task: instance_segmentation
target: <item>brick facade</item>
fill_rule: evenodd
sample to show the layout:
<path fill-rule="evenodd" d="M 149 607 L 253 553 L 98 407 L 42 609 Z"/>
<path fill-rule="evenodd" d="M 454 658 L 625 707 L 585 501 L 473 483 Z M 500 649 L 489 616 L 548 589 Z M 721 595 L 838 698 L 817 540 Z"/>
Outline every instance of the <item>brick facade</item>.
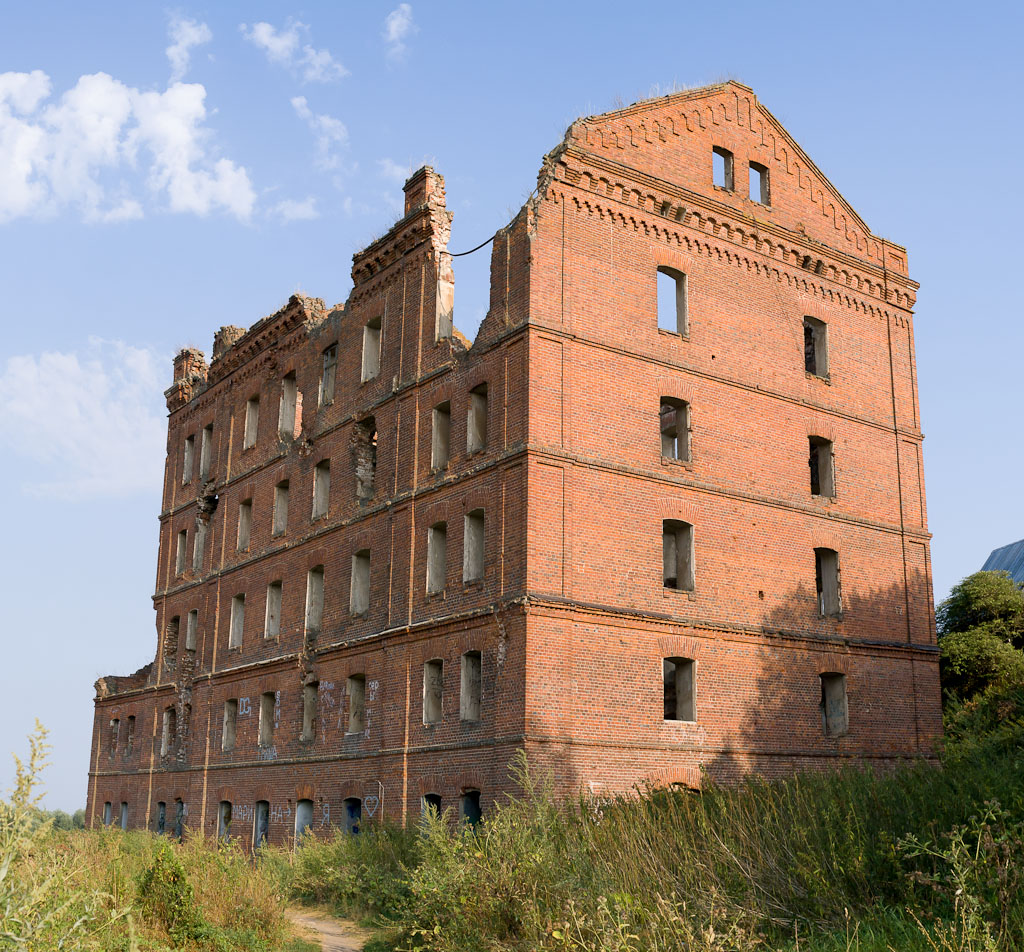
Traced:
<path fill-rule="evenodd" d="M 136 675 L 98 681 L 87 815 L 94 826 L 127 803 L 127 826 L 156 828 L 161 802 L 169 831 L 180 808 L 189 826 L 216 834 L 221 802 L 231 803 L 231 834 L 250 844 L 263 803 L 271 841 L 289 842 L 301 800 L 317 833 L 344 822 L 357 800 L 363 823 L 416 817 L 426 794 L 455 809 L 477 790 L 484 810 L 511 785 L 507 767 L 519 749 L 554 776 L 557 793 L 622 791 L 641 781 L 698 785 L 703 772 L 727 781 L 753 769 L 769 775 L 849 760 L 886 764 L 929 753 L 941 723 L 911 312 L 915 295 L 904 249 L 874 235 L 748 88 L 732 81 L 576 121 L 544 161 L 535 194 L 491 245 L 491 306 L 472 345 L 449 327 L 454 282 L 443 178 L 425 167 L 407 181 L 405 215 L 385 236 L 354 257 L 350 299 L 333 309 L 302 295 L 250 328 L 221 328 L 209 365 L 197 350 L 179 353 L 167 398 L 170 413 L 156 586 L 157 657 Z M 658 327 L 658 268 L 685 278 L 685 326 Z M 692 713 L 668 718 L 665 658 L 685 669 Z M 813 494 L 808 472 L 810 437 L 831 451 L 833 486 Z M 808 317 L 827 329 L 827 367 L 807 364 Z M 669 417 L 688 430 L 689 452 L 665 451 L 658 431 Z M 692 546 L 692 584 L 667 581 L 669 556 Z M 369 554 L 369 603 L 353 592 L 353 556 Z M 731 152 L 733 188 L 713 184 L 713 149 Z M 445 551 L 439 592 L 428 592 L 428 547 L 441 548 Z M 331 484 L 315 516 L 314 482 L 327 460 Z M 238 702 L 234 746 L 223 741 L 227 701 Z M 286 481 L 288 514 L 283 533 L 275 533 L 275 509 Z M 764 171 L 764 191 L 748 197 L 748 163 Z M 336 344 L 333 399 L 322 393 L 330 351 Z M 306 594 L 323 572 L 322 617 Z M 239 545 L 241 504 L 251 502 L 247 544 Z M 267 610 L 268 585 L 280 581 L 280 612 Z M 482 515 L 482 578 L 471 577 Z M 844 692 L 843 710 L 826 699 L 826 681 Z M 436 464 L 448 414 L 450 458 Z M 424 667 L 441 660 L 440 678 L 425 687 Z M 691 535 L 663 536 L 665 520 Z M 428 719 L 440 686 L 440 720 Z M 206 429 L 208 473 L 200 472 Z M 831 583 L 840 604 L 828 611 Z"/>

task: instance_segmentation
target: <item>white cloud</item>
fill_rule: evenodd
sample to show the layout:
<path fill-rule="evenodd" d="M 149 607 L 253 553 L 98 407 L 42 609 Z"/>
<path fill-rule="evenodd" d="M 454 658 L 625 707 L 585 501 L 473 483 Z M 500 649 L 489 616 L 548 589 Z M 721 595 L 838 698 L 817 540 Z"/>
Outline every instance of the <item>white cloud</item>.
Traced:
<path fill-rule="evenodd" d="M 299 117 L 305 121 L 316 137 L 317 153 L 314 161 L 316 166 L 323 170 L 337 169 L 341 161 L 336 150 L 347 142 L 348 133 L 346 127 L 340 120 L 325 114 L 316 114 L 311 110 L 305 97 L 299 96 L 291 99 L 291 103 Z"/>
<path fill-rule="evenodd" d="M 151 190 L 157 194 L 166 193 L 171 211 L 206 214 L 215 207 L 223 207 L 242 220 L 250 218 L 255 202 L 255 195 L 245 169 L 224 158 L 211 162 L 204 153 L 205 130 L 200 126 L 206 116 L 204 86 L 177 83 L 163 93 L 135 93 L 135 113 L 138 121 L 133 140 L 150 151 L 153 160 L 148 181 Z"/>
<path fill-rule="evenodd" d="M 276 204 L 273 209 L 273 213 L 285 223 L 315 219 L 319 217 L 319 212 L 316 206 L 316 199 L 311 196 L 301 201 L 286 199 Z"/>
<path fill-rule="evenodd" d="M 388 14 L 384 22 L 383 38 L 388 45 L 388 57 L 394 60 L 400 60 L 404 55 L 407 49 L 405 41 L 418 30 L 413 20 L 412 6 L 408 3 L 400 3 L 397 8 Z"/>
<path fill-rule="evenodd" d="M 169 27 L 169 37 L 172 42 L 165 51 L 172 68 L 170 82 L 173 83 L 181 80 L 187 72 L 190 62 L 191 50 L 195 47 L 211 42 L 213 36 L 207 24 L 184 18 L 179 15 L 173 15 Z"/>
<path fill-rule="evenodd" d="M 158 491 L 162 483 L 166 427 L 162 390 L 168 382 L 170 362 L 150 349 L 131 346 L 123 342 L 92 338 L 82 352 L 51 352 L 9 358 L 0 376 L 0 436 L 11 454 L 35 463 L 33 479 L 22 486 L 27 495 L 71 500 Z"/>
<path fill-rule="evenodd" d="M 86 221 L 110 222 L 142 217 L 143 205 L 133 192 L 139 168 L 147 174 L 147 183 L 158 208 L 204 215 L 221 208 L 245 221 L 251 216 L 256 197 L 245 168 L 214 153 L 206 126 L 205 88 L 198 84 L 173 83 L 165 92 L 141 92 L 102 72 L 83 76 L 55 102 L 44 104 L 51 91 L 50 77 L 38 70 L 31 73 L 0 73 L 0 224 L 21 216 L 49 216 L 68 206 L 78 209 Z"/>
<path fill-rule="evenodd" d="M 349 74 L 348 70 L 326 49 L 317 49 L 303 39 L 309 39 L 309 26 L 301 22 L 289 20 L 281 30 L 266 22 L 258 22 L 250 28 L 245 24 L 239 25 L 243 37 L 262 50 L 270 62 L 285 66 L 307 83 L 317 82 L 325 83 L 337 80 Z"/>
<path fill-rule="evenodd" d="M 399 184 L 404 184 L 411 174 L 411 170 L 406 166 L 400 164 L 386 157 L 378 160 L 377 164 L 381 177 L 391 180 Z"/>

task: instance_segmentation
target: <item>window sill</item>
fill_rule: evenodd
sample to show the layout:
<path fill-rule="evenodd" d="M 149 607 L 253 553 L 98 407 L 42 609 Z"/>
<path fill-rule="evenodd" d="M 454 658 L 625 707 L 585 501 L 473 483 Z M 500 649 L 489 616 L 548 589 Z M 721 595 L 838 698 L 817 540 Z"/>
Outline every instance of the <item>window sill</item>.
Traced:
<path fill-rule="evenodd" d="M 463 580 L 463 588 L 466 590 L 477 588 L 482 588 L 485 580 L 483 576 L 482 577 L 465 580 Z"/>
<path fill-rule="evenodd" d="M 660 327 L 656 327 L 658 334 L 678 338 L 684 341 L 689 341 L 690 337 L 688 329 L 684 332 L 674 331 Z"/>
<path fill-rule="evenodd" d="M 428 602 L 436 600 L 445 600 L 446 594 L 446 590 L 443 589 L 436 592 L 426 592 L 426 598 Z"/>
<path fill-rule="evenodd" d="M 689 601 L 697 601 L 697 596 L 695 590 L 689 590 L 674 588 L 663 587 L 664 598 L 678 598 L 685 595 Z"/>
<path fill-rule="evenodd" d="M 821 375 L 819 374 L 815 374 L 805 371 L 805 377 L 809 380 L 816 380 L 826 385 L 831 385 L 831 379 L 830 374 Z"/>
<path fill-rule="evenodd" d="M 369 609 L 357 612 L 350 612 L 349 617 L 354 620 L 366 620 L 369 615 Z"/>
<path fill-rule="evenodd" d="M 662 465 L 669 466 L 677 466 L 691 472 L 693 468 L 693 463 L 692 459 L 682 459 L 670 457 L 666 457 L 662 455 L 661 460 Z"/>
<path fill-rule="evenodd" d="M 662 724 L 665 726 L 690 726 L 688 727 L 696 726 L 699 722 L 695 719 L 691 720 L 677 719 L 663 719 Z"/>

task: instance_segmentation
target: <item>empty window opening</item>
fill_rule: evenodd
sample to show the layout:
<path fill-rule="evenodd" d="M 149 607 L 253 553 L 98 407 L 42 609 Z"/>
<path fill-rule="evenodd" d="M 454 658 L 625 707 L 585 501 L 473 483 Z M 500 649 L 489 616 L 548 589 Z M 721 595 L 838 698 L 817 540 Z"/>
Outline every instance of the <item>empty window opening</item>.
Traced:
<path fill-rule="evenodd" d="M 236 543 L 238 551 L 244 551 L 248 549 L 250 544 L 251 527 L 252 519 L 252 499 L 247 499 L 240 503 L 238 514 L 237 537 Z"/>
<path fill-rule="evenodd" d="M 470 392 L 467 416 L 467 454 L 485 451 L 487 442 L 488 388 L 486 383 L 476 387 Z"/>
<path fill-rule="evenodd" d="M 377 460 L 377 430 L 374 417 L 369 417 L 355 424 L 352 437 L 351 449 L 356 479 L 356 496 L 363 505 L 374 496 L 375 473 Z"/>
<path fill-rule="evenodd" d="M 127 757 L 132 755 L 134 747 L 134 741 L 136 718 L 133 714 L 127 718 L 127 727 L 125 751 L 125 756 Z"/>
<path fill-rule="evenodd" d="M 476 790 L 468 790 L 463 793 L 460 800 L 460 817 L 461 821 L 475 828 L 481 819 L 482 815 L 480 800 L 480 791 Z"/>
<path fill-rule="evenodd" d="M 281 580 L 276 580 L 269 583 L 267 590 L 264 635 L 265 639 L 278 637 L 280 633 L 283 584 Z"/>
<path fill-rule="evenodd" d="M 810 374 L 821 377 L 827 377 L 829 372 L 828 359 L 827 324 L 812 317 L 803 317 L 805 371 Z"/>
<path fill-rule="evenodd" d="M 450 454 L 450 424 L 451 420 L 450 401 L 446 401 L 433 408 L 432 416 L 431 469 L 436 470 L 443 469 L 448 465 Z"/>
<path fill-rule="evenodd" d="M 162 758 L 170 755 L 174 748 L 177 732 L 177 715 L 175 707 L 171 706 L 166 708 L 163 713 L 161 739 L 160 755 Z"/>
<path fill-rule="evenodd" d="M 279 407 L 279 414 L 278 427 L 279 437 L 284 440 L 294 439 L 296 425 L 298 393 L 295 373 L 293 372 L 283 378 Z"/>
<path fill-rule="evenodd" d="M 200 573 L 202 569 L 204 556 L 205 542 L 207 532 L 208 524 L 204 518 L 198 518 L 196 522 L 193 541 L 193 554 L 192 567 L 194 572 Z"/>
<path fill-rule="evenodd" d="M 197 608 L 189 611 L 187 617 L 186 626 L 185 647 L 186 651 L 194 652 L 197 647 L 198 612 Z"/>
<path fill-rule="evenodd" d="M 295 815 L 295 835 L 296 843 L 301 840 L 304 835 L 311 834 L 312 830 L 313 816 L 313 809 L 314 805 L 312 799 L 301 799 L 297 801 Z"/>
<path fill-rule="evenodd" d="M 201 437 L 200 464 L 200 478 L 204 480 L 208 478 L 210 473 L 211 465 L 213 430 L 213 425 L 209 424 L 203 429 Z"/>
<path fill-rule="evenodd" d="M 833 442 L 820 437 L 812 436 L 809 439 L 809 461 L 811 494 L 816 496 L 835 497 L 834 466 Z"/>
<path fill-rule="evenodd" d="M 436 724 L 442 720 L 443 712 L 443 660 L 435 659 L 425 663 L 424 667 L 423 690 L 423 724 Z"/>
<path fill-rule="evenodd" d="M 483 509 L 476 509 L 467 514 L 464 519 L 464 554 L 463 577 L 464 582 L 482 579 L 484 575 L 485 561 L 485 518 Z"/>
<path fill-rule="evenodd" d="M 435 793 L 427 793 L 422 796 L 421 803 L 421 812 L 423 817 L 440 817 L 442 812 L 442 799 L 440 795 Z"/>
<path fill-rule="evenodd" d="M 839 562 L 838 552 L 824 548 L 815 548 L 815 574 L 819 613 L 823 616 L 838 616 L 841 612 L 841 604 Z"/>
<path fill-rule="evenodd" d="M 695 702 L 695 664 L 692 659 L 680 658 L 665 658 L 663 662 L 664 720 L 696 721 Z"/>
<path fill-rule="evenodd" d="M 381 318 L 377 317 L 368 322 L 363 329 L 363 343 L 361 381 L 365 382 L 378 376 L 380 369 L 381 331 Z"/>
<path fill-rule="evenodd" d="M 284 480 L 275 485 L 273 523 L 272 532 L 274 536 L 281 536 L 287 531 L 289 499 L 289 480 Z"/>
<path fill-rule="evenodd" d="M 303 711 L 301 740 L 308 743 L 315 740 L 317 728 L 317 704 L 319 688 L 319 682 L 313 682 L 303 686 Z"/>
<path fill-rule="evenodd" d="M 258 433 L 259 401 L 259 396 L 254 396 L 248 400 L 246 405 L 245 420 L 243 440 L 243 449 L 247 449 L 256 445 Z"/>
<path fill-rule="evenodd" d="M 460 711 L 460 717 L 461 721 L 475 722 L 481 720 L 481 695 L 482 673 L 481 652 L 473 650 L 465 652 L 461 658 Z"/>
<path fill-rule="evenodd" d="M 370 549 L 364 549 L 354 554 L 352 560 L 350 590 L 350 614 L 355 615 L 360 615 L 368 612 L 370 605 Z"/>
<path fill-rule="evenodd" d="M 189 435 L 185 440 L 184 445 L 184 449 L 182 471 L 182 483 L 187 484 L 192 481 L 194 461 L 195 439 L 195 435 Z"/>
<path fill-rule="evenodd" d="M 688 283 L 686 274 L 676 269 L 668 267 L 657 267 L 657 312 L 659 329 L 682 335 L 688 334 Z"/>
<path fill-rule="evenodd" d="M 126 831 L 128 828 L 128 802 L 121 802 L 120 807 L 120 818 L 119 823 L 121 830 Z"/>
<path fill-rule="evenodd" d="M 767 167 L 754 161 L 749 161 L 749 198 L 754 201 L 766 206 L 770 204 L 769 177 L 769 171 Z"/>
<path fill-rule="evenodd" d="M 187 529 L 181 529 L 177 535 L 175 569 L 176 574 L 181 575 L 185 570 L 187 562 Z"/>
<path fill-rule="evenodd" d="M 827 736 L 839 737 L 847 734 L 849 729 L 846 677 L 843 673 L 824 673 L 820 675 L 821 689 L 821 707 L 824 731 Z"/>
<path fill-rule="evenodd" d="M 267 845 L 269 834 L 270 806 L 269 802 L 264 800 L 258 800 L 255 806 L 254 823 L 253 844 L 256 849 Z"/>
<path fill-rule="evenodd" d="M 659 423 L 661 438 L 661 452 L 663 458 L 690 461 L 690 408 L 687 402 L 669 397 L 662 397 L 660 402 Z"/>
<path fill-rule="evenodd" d="M 713 149 L 713 182 L 715 186 L 731 191 L 734 191 L 734 158 L 732 153 L 724 148 L 716 146 Z"/>
<path fill-rule="evenodd" d="M 230 840 L 230 831 L 232 819 L 232 802 L 226 801 L 220 801 L 218 811 L 218 838 L 223 841 Z"/>
<path fill-rule="evenodd" d="M 234 749 L 236 742 L 238 707 L 238 699 L 233 698 L 225 701 L 223 715 L 222 738 L 222 751 L 230 751 Z"/>
<path fill-rule="evenodd" d="M 447 526 L 445 522 L 439 522 L 428 528 L 427 553 L 427 580 L 426 589 L 428 594 L 435 594 L 444 591 L 446 576 L 446 560 Z"/>
<path fill-rule="evenodd" d="M 276 696 L 274 692 L 265 692 L 261 695 L 260 704 L 258 738 L 258 744 L 262 747 L 272 747 L 275 726 L 276 708 Z"/>
<path fill-rule="evenodd" d="M 243 641 L 245 606 L 245 594 L 238 594 L 233 597 L 231 602 L 229 636 L 229 648 L 240 647 Z"/>
<path fill-rule="evenodd" d="M 362 805 L 361 799 L 354 797 L 349 797 L 344 800 L 344 821 L 346 833 L 358 835 L 361 821 Z"/>
<path fill-rule="evenodd" d="M 164 835 L 166 828 L 166 819 L 167 813 L 166 806 L 166 802 L 162 801 L 158 801 L 157 806 L 157 811 L 155 827 L 157 835 Z"/>
<path fill-rule="evenodd" d="M 320 565 L 314 567 L 308 571 L 307 576 L 305 615 L 305 635 L 307 639 L 312 639 L 317 637 L 321 632 L 324 601 L 324 567 Z"/>
<path fill-rule="evenodd" d="M 693 542 L 693 526 L 685 522 L 674 520 L 664 520 L 663 525 L 663 580 L 665 588 L 693 591 L 695 586 Z"/>
<path fill-rule="evenodd" d="M 324 516 L 328 513 L 330 493 L 330 460 L 326 459 L 318 463 L 314 469 L 312 519 L 316 519 Z"/>
<path fill-rule="evenodd" d="M 112 803 L 108 801 L 104 803 L 103 816 L 103 825 L 108 826 L 112 823 Z"/>
<path fill-rule="evenodd" d="M 353 674 L 347 680 L 347 691 L 349 702 L 348 734 L 362 734 L 366 728 L 365 699 L 365 674 Z"/>
<path fill-rule="evenodd" d="M 324 351 L 322 357 L 322 371 L 319 392 L 319 403 L 321 407 L 331 404 L 334 399 L 337 362 L 337 346 L 335 343 Z"/>
<path fill-rule="evenodd" d="M 183 837 L 186 813 L 186 806 L 180 798 L 175 800 L 175 811 L 174 836 L 180 840 Z"/>
<path fill-rule="evenodd" d="M 117 717 L 110 720 L 109 753 L 110 758 L 114 758 L 119 744 L 120 726 L 120 721 Z"/>
<path fill-rule="evenodd" d="M 174 616 L 169 621 L 165 630 L 164 649 L 164 657 L 165 665 L 169 668 L 173 668 L 176 662 L 178 650 L 180 623 L 180 616 Z"/>

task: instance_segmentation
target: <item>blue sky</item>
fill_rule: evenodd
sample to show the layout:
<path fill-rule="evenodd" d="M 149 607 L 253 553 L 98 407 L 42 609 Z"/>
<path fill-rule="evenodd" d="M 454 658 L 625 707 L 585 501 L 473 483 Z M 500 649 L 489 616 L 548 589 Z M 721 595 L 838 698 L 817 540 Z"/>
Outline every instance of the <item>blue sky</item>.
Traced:
<path fill-rule="evenodd" d="M 911 275 L 920 281 L 916 333 L 936 595 L 981 565 L 990 548 L 1024 536 L 1018 480 L 1024 458 L 1019 432 L 1021 327 L 1016 224 L 1021 214 L 1020 6 L 1008 4 L 634 3 L 355 3 L 158 5 L 110 0 L 102 5 L 41 2 L 5 6 L 0 15 L 0 429 L 5 532 L 0 576 L 5 610 L 0 677 L 0 788 L 10 785 L 9 750 L 21 750 L 36 715 L 50 728 L 55 760 L 47 777 L 48 805 L 71 810 L 85 803 L 94 678 L 134 670 L 152 658 L 155 642 L 152 606 L 165 427 L 163 398 L 174 350 L 187 345 L 208 351 L 221 324 L 251 325 L 300 290 L 336 304 L 348 295 L 351 254 L 387 229 L 401 212 L 401 185 L 408 172 L 429 161 L 446 176 L 454 252 L 472 248 L 508 220 L 533 188 L 541 158 L 577 115 L 598 113 L 682 86 L 735 78 L 750 85 L 877 233 L 908 246 Z M 456 260 L 456 326 L 472 336 L 486 305 L 486 252 Z"/>

